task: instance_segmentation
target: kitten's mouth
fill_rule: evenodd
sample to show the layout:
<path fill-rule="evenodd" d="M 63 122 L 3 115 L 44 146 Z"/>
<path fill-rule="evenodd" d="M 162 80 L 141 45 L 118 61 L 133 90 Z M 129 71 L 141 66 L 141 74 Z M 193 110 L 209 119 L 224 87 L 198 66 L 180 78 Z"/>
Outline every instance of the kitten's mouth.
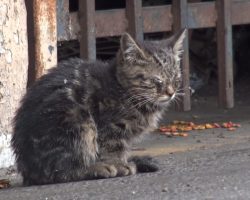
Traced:
<path fill-rule="evenodd" d="M 162 96 L 158 98 L 158 101 L 161 103 L 169 102 L 171 99 L 171 97 L 167 96 Z"/>
<path fill-rule="evenodd" d="M 172 96 L 166 95 L 160 96 L 158 99 L 159 102 L 162 103 L 168 103 L 175 98 L 175 92 Z"/>

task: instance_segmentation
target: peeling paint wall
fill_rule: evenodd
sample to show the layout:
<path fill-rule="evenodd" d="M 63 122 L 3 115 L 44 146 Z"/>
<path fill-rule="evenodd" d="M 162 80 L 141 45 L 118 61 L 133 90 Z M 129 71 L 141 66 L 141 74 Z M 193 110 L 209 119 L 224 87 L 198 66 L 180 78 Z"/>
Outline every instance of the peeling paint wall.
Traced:
<path fill-rule="evenodd" d="M 14 159 L 11 150 L 10 146 L 11 132 L 12 132 L 11 123 L 14 113 L 17 108 L 19 104 L 20 99 L 25 91 L 27 82 L 28 60 L 27 37 L 26 10 L 24 0 L 1 0 L 0 3 L 0 168 L 4 167 L 8 167 L 14 163 Z"/>

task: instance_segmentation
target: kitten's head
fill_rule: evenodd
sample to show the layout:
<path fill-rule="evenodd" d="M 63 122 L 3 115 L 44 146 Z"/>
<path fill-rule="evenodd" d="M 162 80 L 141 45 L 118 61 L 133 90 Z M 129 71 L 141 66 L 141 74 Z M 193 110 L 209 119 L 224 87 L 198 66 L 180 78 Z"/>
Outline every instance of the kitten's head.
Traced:
<path fill-rule="evenodd" d="M 159 41 L 146 41 L 142 43 L 134 41 L 131 36 L 126 33 L 121 37 L 120 48 L 117 58 L 118 61 L 117 66 L 117 78 L 121 85 L 128 90 L 128 94 L 130 101 L 141 102 L 141 104 L 150 102 L 159 106 L 164 106 L 169 104 L 178 94 L 178 90 L 180 86 L 181 78 L 180 61 L 180 57 L 183 50 L 183 42 L 184 41 L 186 29 L 168 39 Z"/>

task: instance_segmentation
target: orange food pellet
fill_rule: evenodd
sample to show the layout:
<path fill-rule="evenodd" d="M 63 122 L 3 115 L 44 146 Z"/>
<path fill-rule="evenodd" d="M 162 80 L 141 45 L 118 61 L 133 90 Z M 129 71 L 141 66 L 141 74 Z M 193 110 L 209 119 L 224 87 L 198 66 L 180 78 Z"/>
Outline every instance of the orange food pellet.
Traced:
<path fill-rule="evenodd" d="M 179 136 L 186 137 L 188 136 L 188 133 L 182 132 L 184 133 L 179 133 Z"/>
<path fill-rule="evenodd" d="M 242 126 L 239 124 L 233 124 L 233 127 L 237 127 L 238 128 Z"/>
<path fill-rule="evenodd" d="M 213 123 L 214 128 L 221 128 L 221 126 L 217 123 Z"/>
<path fill-rule="evenodd" d="M 215 127 L 214 126 L 210 124 L 205 124 L 205 128 L 207 129 L 211 129 Z"/>

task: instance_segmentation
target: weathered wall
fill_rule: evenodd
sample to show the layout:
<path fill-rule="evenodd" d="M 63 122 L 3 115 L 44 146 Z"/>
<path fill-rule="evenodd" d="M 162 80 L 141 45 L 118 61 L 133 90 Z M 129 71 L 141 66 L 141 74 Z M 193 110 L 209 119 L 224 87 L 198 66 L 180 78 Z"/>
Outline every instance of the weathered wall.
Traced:
<path fill-rule="evenodd" d="M 14 163 L 14 161 L 9 144 L 10 144 L 11 132 L 11 122 L 15 111 L 18 106 L 21 96 L 24 94 L 27 82 L 28 54 L 27 43 L 27 39 L 26 10 L 24 0 L 1 0 L 0 3 L 0 168 L 9 166 Z"/>

